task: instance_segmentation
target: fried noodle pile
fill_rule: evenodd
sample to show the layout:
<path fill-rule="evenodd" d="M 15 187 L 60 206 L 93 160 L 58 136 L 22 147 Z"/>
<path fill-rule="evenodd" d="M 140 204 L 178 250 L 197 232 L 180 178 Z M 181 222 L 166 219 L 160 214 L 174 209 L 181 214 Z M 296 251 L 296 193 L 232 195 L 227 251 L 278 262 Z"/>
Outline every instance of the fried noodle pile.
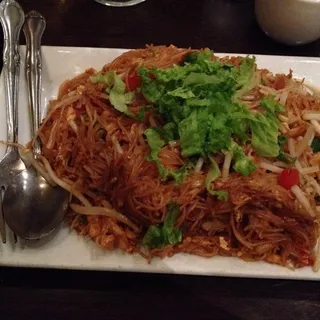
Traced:
<path fill-rule="evenodd" d="M 303 82 L 293 79 L 292 74 L 273 74 L 267 70 L 255 68 L 257 84 L 241 95 L 240 100 L 252 112 L 259 112 L 261 98 L 272 96 L 286 110 L 277 116 L 282 125 L 280 132 L 287 137 L 283 150 L 295 160 L 291 165 L 283 161 L 259 156 L 248 142 L 244 147 L 244 153 L 257 168 L 246 176 L 232 169 L 231 165 L 232 157 L 230 153 L 216 152 L 211 157 L 223 173 L 210 183 L 212 190 L 223 190 L 228 194 L 227 198 L 213 196 L 205 186 L 211 166 L 204 156 L 198 157 L 180 183 L 171 178 L 164 179 L 159 174 L 159 166 L 149 158 L 151 150 L 145 135 L 146 129 L 163 124 L 163 117 L 153 109 L 146 108 L 150 103 L 139 90 L 134 90 L 134 98 L 128 105 L 131 116 L 114 108 L 106 83 L 91 80 L 98 74 L 116 73 L 129 88 L 128 79 L 142 67 L 166 69 L 181 64 L 187 54 L 201 51 L 168 46 L 148 46 L 144 49 L 128 51 L 107 65 L 99 72 L 93 69 L 62 83 L 56 100 L 51 101 L 49 111 L 36 136 L 41 140 L 42 155 L 39 161 L 41 167 L 55 183 L 70 191 L 72 197 L 67 223 L 81 235 L 90 237 L 97 245 L 107 249 L 119 248 L 128 253 L 138 253 L 149 259 L 156 256 L 163 258 L 182 252 L 207 257 L 219 255 L 239 257 L 247 261 L 261 260 L 292 268 L 311 266 L 318 269 L 316 247 L 319 234 L 317 197 L 320 193 L 320 187 L 318 183 L 320 154 L 312 151 L 311 142 L 320 135 L 319 115 L 320 100 L 308 91 Z M 160 226 L 164 223 L 168 210 L 168 203 L 177 203 L 179 214 L 174 222 L 174 229 L 180 231 L 179 241 L 146 247 L 142 243 L 149 226 Z M 183 156 L 179 140 L 173 140 L 163 146 L 157 157 L 165 169 L 179 170 L 190 162 Z M 296 167 L 300 174 L 300 184 L 288 190 L 278 183 L 279 174 L 287 167 Z M 213 55 L 212 59 L 238 67 L 243 57 L 229 57 L 219 58 Z M 142 108 L 146 109 L 143 122 L 136 117 Z"/>

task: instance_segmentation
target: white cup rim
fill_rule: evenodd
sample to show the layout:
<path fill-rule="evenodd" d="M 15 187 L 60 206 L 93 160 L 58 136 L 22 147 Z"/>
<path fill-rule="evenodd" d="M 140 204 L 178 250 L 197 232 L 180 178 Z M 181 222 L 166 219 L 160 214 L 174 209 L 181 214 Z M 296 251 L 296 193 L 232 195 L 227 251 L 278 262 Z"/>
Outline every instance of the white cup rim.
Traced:
<path fill-rule="evenodd" d="M 320 5 L 320 0 L 294 0 L 292 1 L 301 2 L 315 3 L 319 3 Z"/>

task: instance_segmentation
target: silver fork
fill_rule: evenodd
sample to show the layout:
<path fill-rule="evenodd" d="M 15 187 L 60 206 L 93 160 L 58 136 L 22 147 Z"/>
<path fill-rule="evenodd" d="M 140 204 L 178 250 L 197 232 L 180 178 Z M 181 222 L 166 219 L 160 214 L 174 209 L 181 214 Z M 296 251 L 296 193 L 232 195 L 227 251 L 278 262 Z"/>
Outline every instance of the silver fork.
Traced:
<path fill-rule="evenodd" d="M 6 103 L 7 131 L 7 142 L 12 143 L 17 143 L 18 132 L 17 111 L 20 68 L 19 35 L 24 21 L 24 12 L 20 5 L 15 0 L 3 0 L 0 4 L 0 17 L 4 38 L 3 61 L 3 71 Z M 8 145 L 5 154 L 0 162 L 0 186 L 1 190 L 0 199 L 0 231 L 3 243 L 6 243 L 6 236 L 5 223 L 2 210 L 2 202 L 4 191 L 10 183 L 13 177 L 25 168 L 23 161 L 20 158 L 18 150 L 16 147 Z"/>

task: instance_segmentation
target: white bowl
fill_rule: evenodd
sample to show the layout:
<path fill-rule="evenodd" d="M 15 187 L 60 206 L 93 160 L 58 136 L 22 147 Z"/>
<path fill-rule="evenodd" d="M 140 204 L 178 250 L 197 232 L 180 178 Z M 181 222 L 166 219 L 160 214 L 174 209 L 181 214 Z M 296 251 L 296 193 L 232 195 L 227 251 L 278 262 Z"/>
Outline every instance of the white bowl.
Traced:
<path fill-rule="evenodd" d="M 290 45 L 296 45 L 310 43 L 320 38 L 320 0 L 255 0 L 255 10 L 257 21 L 263 31 L 270 37 L 279 42 Z"/>

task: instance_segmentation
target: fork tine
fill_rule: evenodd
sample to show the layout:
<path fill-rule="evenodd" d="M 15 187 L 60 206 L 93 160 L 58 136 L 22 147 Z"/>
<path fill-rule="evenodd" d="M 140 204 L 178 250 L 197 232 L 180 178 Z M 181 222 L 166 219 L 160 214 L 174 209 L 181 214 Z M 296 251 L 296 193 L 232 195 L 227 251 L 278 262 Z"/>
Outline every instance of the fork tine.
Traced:
<path fill-rule="evenodd" d="M 1 238 L 3 243 L 6 243 L 6 235 L 5 224 L 3 216 L 3 214 L 1 211 L 0 218 L 0 230 Z"/>
<path fill-rule="evenodd" d="M 1 190 L 0 197 L 0 228 L 0 232 L 3 244 L 4 243 L 6 243 L 6 235 L 5 222 L 2 207 L 3 191 L 4 190 Z"/>

